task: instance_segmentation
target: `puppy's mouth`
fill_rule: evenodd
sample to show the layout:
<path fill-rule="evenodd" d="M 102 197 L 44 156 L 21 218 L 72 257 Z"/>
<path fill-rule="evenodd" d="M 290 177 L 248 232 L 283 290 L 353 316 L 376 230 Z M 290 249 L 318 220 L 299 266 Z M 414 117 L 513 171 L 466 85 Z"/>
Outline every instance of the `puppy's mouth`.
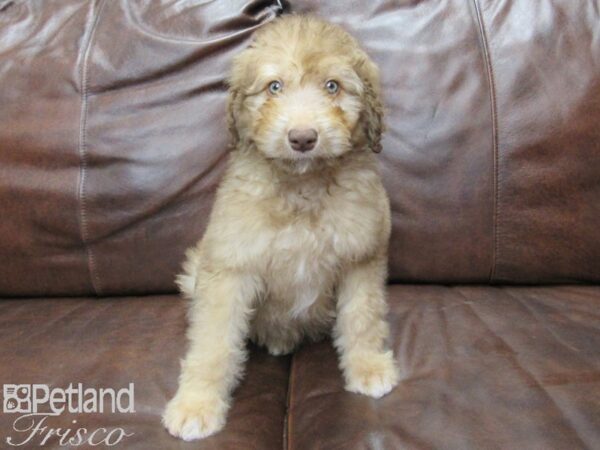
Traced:
<path fill-rule="evenodd" d="M 321 160 L 324 158 L 310 157 L 302 157 L 298 158 L 274 158 L 270 160 L 278 167 L 290 173 L 300 175 L 315 171 L 323 165 L 317 160 Z"/>
<path fill-rule="evenodd" d="M 324 156 L 318 144 L 314 148 L 310 150 L 294 150 L 288 143 L 286 150 L 286 154 L 281 158 L 288 159 L 294 161 L 305 161 L 309 160 L 322 159 Z"/>

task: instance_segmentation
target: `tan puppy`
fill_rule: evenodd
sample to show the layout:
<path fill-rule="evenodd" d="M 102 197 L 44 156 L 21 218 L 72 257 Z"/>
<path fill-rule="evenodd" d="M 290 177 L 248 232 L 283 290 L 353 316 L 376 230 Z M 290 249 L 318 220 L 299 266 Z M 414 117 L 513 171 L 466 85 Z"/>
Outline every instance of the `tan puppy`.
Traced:
<path fill-rule="evenodd" d="M 353 38 L 339 27 L 314 18 L 287 15 L 257 31 L 253 44 L 235 59 L 230 83 L 229 124 L 234 146 L 227 171 L 219 189 L 206 233 L 197 246 L 190 250 L 178 283 L 183 293 L 191 299 L 188 336 L 191 344 L 182 368 L 178 392 L 168 405 L 162 420 L 171 434 L 189 440 L 208 436 L 223 428 L 233 389 L 242 375 L 247 336 L 276 355 L 289 353 L 306 337 L 315 340 L 332 331 L 347 390 L 379 398 L 390 391 L 399 379 L 392 353 L 385 345 L 387 336 L 385 288 L 390 219 L 389 202 L 379 177 L 374 151 L 379 153 L 382 118 L 377 69 Z"/>

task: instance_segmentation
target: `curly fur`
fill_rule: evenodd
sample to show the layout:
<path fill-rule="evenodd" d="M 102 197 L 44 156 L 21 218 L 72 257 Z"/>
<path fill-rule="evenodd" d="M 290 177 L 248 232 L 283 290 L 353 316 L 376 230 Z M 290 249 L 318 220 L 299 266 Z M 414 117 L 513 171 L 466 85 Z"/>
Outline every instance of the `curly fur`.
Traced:
<path fill-rule="evenodd" d="M 189 250 L 183 273 L 177 280 L 183 294 L 191 300 L 188 332 L 190 347 L 182 366 L 178 392 L 168 405 L 162 421 L 172 434 L 188 440 L 207 436 L 223 428 L 235 385 L 242 376 L 246 354 L 244 342 L 249 337 L 275 355 L 291 353 L 304 338 L 316 340 L 332 332 L 347 390 L 376 397 L 388 393 L 399 379 L 391 351 L 384 346 L 387 338 L 385 287 L 390 220 L 389 201 L 380 180 L 374 153 L 381 151 L 382 109 L 377 68 L 352 37 L 339 27 L 314 18 L 288 15 L 259 30 L 249 48 L 236 57 L 231 75 L 227 118 L 232 141 L 232 151 L 228 169 L 220 186 L 205 235 L 196 247 Z M 310 127 L 318 131 L 318 142 L 312 151 L 303 153 L 292 150 L 286 135 L 293 127 Z M 281 82 L 282 91 L 270 94 L 268 86 L 273 79 Z M 333 93 L 324 89 L 327 80 L 335 80 L 341 88 Z"/>

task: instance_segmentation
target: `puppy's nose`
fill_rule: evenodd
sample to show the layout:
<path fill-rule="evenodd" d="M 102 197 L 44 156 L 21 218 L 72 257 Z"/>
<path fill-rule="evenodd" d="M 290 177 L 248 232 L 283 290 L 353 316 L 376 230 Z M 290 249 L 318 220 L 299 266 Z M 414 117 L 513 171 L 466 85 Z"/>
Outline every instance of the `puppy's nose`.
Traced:
<path fill-rule="evenodd" d="M 308 152 L 314 148 L 318 138 L 318 134 L 316 130 L 312 129 L 291 129 L 288 134 L 288 139 L 293 150 L 303 152 Z"/>

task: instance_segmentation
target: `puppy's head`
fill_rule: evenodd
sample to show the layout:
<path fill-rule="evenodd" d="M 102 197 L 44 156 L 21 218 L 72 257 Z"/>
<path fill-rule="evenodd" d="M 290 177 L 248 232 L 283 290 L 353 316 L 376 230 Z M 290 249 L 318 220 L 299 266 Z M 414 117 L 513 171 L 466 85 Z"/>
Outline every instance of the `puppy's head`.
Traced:
<path fill-rule="evenodd" d="M 230 83 L 228 113 L 230 130 L 235 146 L 254 147 L 268 159 L 286 163 L 290 167 L 309 168 L 324 159 L 336 158 L 352 150 L 379 152 L 382 127 L 382 108 L 379 96 L 379 81 L 377 68 L 351 36 L 339 27 L 311 17 L 285 16 L 259 30 L 250 46 L 235 58 Z"/>

